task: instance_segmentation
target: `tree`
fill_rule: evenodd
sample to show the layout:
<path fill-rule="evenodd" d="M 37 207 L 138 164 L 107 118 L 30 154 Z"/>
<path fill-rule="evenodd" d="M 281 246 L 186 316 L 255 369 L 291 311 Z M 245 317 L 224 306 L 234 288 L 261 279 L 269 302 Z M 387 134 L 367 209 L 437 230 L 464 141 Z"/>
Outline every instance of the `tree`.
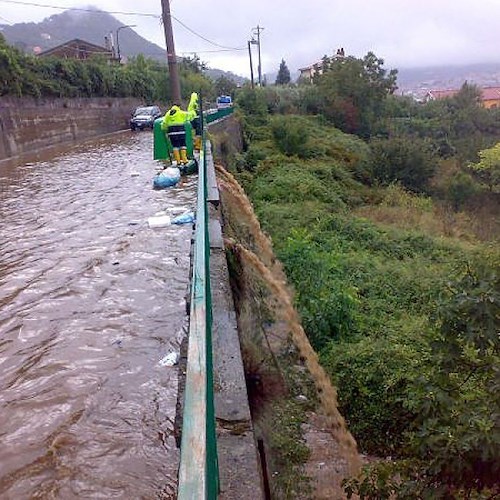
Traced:
<path fill-rule="evenodd" d="M 362 60 L 352 57 L 331 60 L 329 64 L 323 64 L 324 72 L 315 77 L 323 103 L 322 113 L 339 128 L 345 132 L 358 134 L 363 137 L 369 137 L 373 132 L 375 125 L 384 114 L 384 108 L 387 97 L 395 91 L 397 70 L 386 71 L 383 67 L 384 61 L 376 57 L 373 53 L 369 52 Z"/>
<path fill-rule="evenodd" d="M 479 152 L 480 161 L 477 163 L 473 163 L 468 166 L 475 172 L 484 183 L 488 185 L 490 191 L 498 191 L 500 186 L 500 142 L 493 147 Z"/>
<path fill-rule="evenodd" d="M 288 68 L 284 59 L 282 59 L 279 69 L 277 77 L 275 83 L 277 85 L 285 85 L 291 82 L 290 72 Z"/>
<path fill-rule="evenodd" d="M 233 96 L 237 86 L 234 81 L 230 79 L 223 75 L 221 75 L 215 82 L 215 91 L 218 96 L 223 95 L 229 95 Z"/>

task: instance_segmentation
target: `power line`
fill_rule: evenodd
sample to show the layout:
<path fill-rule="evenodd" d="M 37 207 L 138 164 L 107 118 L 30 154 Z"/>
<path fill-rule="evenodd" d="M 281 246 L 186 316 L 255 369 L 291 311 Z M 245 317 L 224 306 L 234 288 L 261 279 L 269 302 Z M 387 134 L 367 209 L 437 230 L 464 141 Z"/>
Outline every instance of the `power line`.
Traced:
<path fill-rule="evenodd" d="M 1 16 L 0 15 L 0 20 L 2 20 L 10 24 L 14 24 L 13 22 Z"/>
<path fill-rule="evenodd" d="M 104 13 L 121 15 L 146 17 L 159 19 L 162 23 L 162 16 L 157 14 L 136 12 L 114 11 L 106 11 L 86 8 L 70 7 L 63 7 L 52 5 L 33 2 L 28 2 L 17 0 L 0 0 L 0 2 L 8 3 L 27 6 L 33 6 L 61 10 L 77 11 L 98 14 Z M 194 35 L 210 44 L 227 51 L 235 51 L 246 50 L 246 47 L 227 47 L 211 40 L 197 32 L 188 26 L 182 21 L 170 13 L 170 17 L 177 22 L 188 31 Z"/>
<path fill-rule="evenodd" d="M 106 11 L 93 9 L 72 7 L 63 7 L 52 5 L 33 2 L 28 2 L 16 0 L 0 0 L 0 2 L 29 6 L 34 6 L 54 9 L 87 12 L 97 14 L 103 13 L 123 15 L 148 17 L 162 20 L 162 15 L 148 13 L 117 11 Z M 241 48 L 227 47 L 219 44 L 207 38 L 193 30 L 182 21 L 170 13 L 170 17 L 176 21 L 187 30 L 196 36 L 213 45 L 228 50 L 245 50 L 245 47 Z"/>
<path fill-rule="evenodd" d="M 185 24 L 177 18 L 171 14 L 171 17 L 187 30 L 196 36 L 213 45 L 222 48 L 222 49 L 236 51 L 240 50 L 244 50 L 247 48 L 245 47 L 241 48 L 237 48 L 224 46 L 212 41 L 200 34 L 196 32 L 190 28 Z"/>
<path fill-rule="evenodd" d="M 241 50 L 243 49 L 218 49 L 216 50 L 212 50 L 192 51 L 181 51 L 180 54 L 194 54 L 211 53 L 230 52 L 232 52 Z"/>

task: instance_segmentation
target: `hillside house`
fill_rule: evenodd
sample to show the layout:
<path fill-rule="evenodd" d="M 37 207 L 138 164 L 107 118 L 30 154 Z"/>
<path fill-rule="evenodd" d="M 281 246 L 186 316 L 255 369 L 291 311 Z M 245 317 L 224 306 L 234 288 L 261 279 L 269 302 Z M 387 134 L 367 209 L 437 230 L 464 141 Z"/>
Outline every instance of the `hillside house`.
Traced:
<path fill-rule="evenodd" d="M 299 77 L 300 80 L 303 80 L 311 83 L 313 80 L 315 75 L 319 74 L 320 76 L 323 72 L 323 65 L 325 61 L 321 60 L 310 65 L 299 69 L 300 74 Z M 343 47 L 337 50 L 336 54 L 328 59 L 339 59 L 345 57 L 345 53 Z"/>
<path fill-rule="evenodd" d="M 74 39 L 65 43 L 39 53 L 37 57 L 55 57 L 75 59 L 85 60 L 95 55 L 100 55 L 110 60 L 114 60 L 115 58 L 112 50 L 80 39 Z"/>
<path fill-rule="evenodd" d="M 500 87 L 489 87 L 481 89 L 482 93 L 482 102 L 484 107 L 488 109 L 499 108 L 500 106 Z"/>
<path fill-rule="evenodd" d="M 483 106 L 488 109 L 500 108 L 500 87 L 486 87 L 481 89 L 481 102 Z M 454 96 L 459 92 L 459 89 L 448 89 L 446 90 L 431 90 L 427 92 L 426 96 L 425 101 L 438 100 Z"/>

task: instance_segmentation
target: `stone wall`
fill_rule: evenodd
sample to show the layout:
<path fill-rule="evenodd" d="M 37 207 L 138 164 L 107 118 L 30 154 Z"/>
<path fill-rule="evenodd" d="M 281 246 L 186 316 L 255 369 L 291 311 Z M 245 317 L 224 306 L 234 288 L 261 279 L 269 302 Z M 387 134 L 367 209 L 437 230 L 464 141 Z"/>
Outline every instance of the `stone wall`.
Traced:
<path fill-rule="evenodd" d="M 0 160 L 49 147 L 83 140 L 96 136 L 129 128 L 129 121 L 132 111 L 144 102 L 135 98 L 48 98 L 40 99 L 30 98 L 0 97 Z"/>

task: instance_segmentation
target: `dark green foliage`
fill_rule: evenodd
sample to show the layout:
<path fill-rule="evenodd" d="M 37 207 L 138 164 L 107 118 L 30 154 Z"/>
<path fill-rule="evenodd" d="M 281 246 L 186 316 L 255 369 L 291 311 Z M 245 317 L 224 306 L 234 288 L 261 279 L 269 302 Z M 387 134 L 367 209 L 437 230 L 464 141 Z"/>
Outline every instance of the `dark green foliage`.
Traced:
<path fill-rule="evenodd" d="M 394 182 L 399 182 L 410 191 L 417 192 L 425 192 L 429 181 L 434 173 L 436 166 L 436 160 L 433 156 L 430 150 L 430 146 L 426 141 L 417 139 L 410 139 L 402 137 L 396 137 L 388 139 L 373 139 L 370 144 L 372 152 L 372 171 L 373 179 L 378 181 L 383 184 L 387 185 Z"/>
<path fill-rule="evenodd" d="M 314 200 L 326 203 L 330 203 L 338 207 L 339 203 L 339 197 L 333 189 L 329 188 L 317 178 L 308 166 L 301 163 L 297 161 L 282 162 L 279 166 L 275 166 L 259 177 L 254 183 L 252 187 L 252 193 L 261 201 L 274 201 L 278 200 L 282 203 L 299 203 L 308 200 Z"/>
<path fill-rule="evenodd" d="M 284 59 L 282 59 L 280 65 L 279 69 L 275 83 L 277 85 L 285 85 L 291 82 L 290 72 L 288 68 Z"/>
<path fill-rule="evenodd" d="M 405 434 L 411 426 L 416 414 L 405 407 L 409 387 L 413 379 L 419 374 L 418 361 L 424 354 L 422 347 L 407 341 L 400 342 L 397 336 L 390 338 L 375 338 L 367 336 L 358 342 L 333 344 L 323 351 L 322 362 L 327 368 L 334 381 L 340 389 L 339 400 L 341 412 L 347 417 L 350 430 L 357 438 L 363 452 L 378 456 L 389 456 L 396 457 L 404 455 Z"/>
<path fill-rule="evenodd" d="M 352 480 L 347 485 L 347 491 L 360 494 L 362 498 L 381 498 L 390 491 L 399 498 L 477 498 L 493 498 L 498 491 L 498 479 L 500 472 L 500 434 L 497 417 L 500 409 L 499 384 L 500 348 L 498 334 L 500 326 L 500 285 L 497 273 L 493 269 L 499 267 L 483 261 L 472 268 L 468 266 L 461 277 L 450 283 L 433 318 L 434 328 L 428 330 L 427 343 L 430 348 L 420 369 L 421 373 L 408 383 L 408 392 L 405 405 L 415 418 L 407 433 L 407 454 L 413 457 L 400 463 L 382 463 L 369 468 L 361 479 Z"/>
<path fill-rule="evenodd" d="M 296 155 L 303 158 L 309 156 L 308 150 L 309 132 L 309 123 L 300 117 L 275 117 L 271 122 L 271 128 L 273 136 L 280 151 L 287 155 Z"/>
<path fill-rule="evenodd" d="M 412 436 L 412 444 L 422 460 L 429 461 L 425 466 L 427 472 L 434 482 L 447 485 L 450 490 L 471 487 L 478 490 L 495 485 L 500 473 L 500 431 L 497 421 L 500 409 L 500 382 L 498 370 L 500 365 L 500 344 L 498 336 L 500 329 L 500 281 L 495 268 L 481 262 L 473 268 L 467 267 L 463 276 L 451 283 L 443 295 L 440 306 L 434 319 L 439 331 L 429 340 L 432 348 L 431 370 L 428 376 L 420 378 L 417 383 L 417 397 L 412 406 L 418 413 L 417 427 Z"/>
<path fill-rule="evenodd" d="M 47 97 L 127 97 L 131 96 L 144 99 L 146 102 L 169 101 L 168 71 L 166 66 L 140 55 L 132 59 L 125 65 L 114 64 L 99 56 L 85 60 L 65 59 L 53 57 L 38 57 L 26 55 L 6 44 L 0 34 L 0 95 Z M 213 95 L 212 83 L 201 74 L 197 63 L 190 60 L 181 64 L 180 75 L 182 95 L 186 99 L 193 90 L 200 91 L 205 95 Z"/>
<path fill-rule="evenodd" d="M 236 85 L 234 81 L 230 79 L 223 75 L 221 75 L 215 82 L 215 92 L 218 96 L 221 95 L 228 95 L 233 96 L 236 89 Z"/>
<path fill-rule="evenodd" d="M 237 95 L 237 103 L 244 113 L 252 117 L 265 117 L 268 112 L 267 107 L 265 90 L 261 88 L 259 89 L 252 89 L 249 87 L 244 87 Z"/>
<path fill-rule="evenodd" d="M 478 187 L 471 175 L 464 172 L 459 172 L 452 177 L 451 177 L 448 183 L 445 195 L 448 200 L 456 211 L 464 207 L 469 200 L 478 192 Z"/>
<path fill-rule="evenodd" d="M 495 271 L 500 265 L 480 246 L 452 244 L 414 230 L 408 231 L 376 224 L 349 212 L 352 207 L 382 199 L 380 193 L 395 193 L 379 186 L 371 189 L 362 184 L 398 181 L 415 191 L 426 190 L 436 164 L 432 157 L 438 139 L 453 155 L 457 134 L 465 131 L 454 125 L 458 110 L 476 112 L 473 92 L 466 88 L 465 95 L 450 103 L 430 103 L 430 107 L 416 108 L 407 101 L 400 103 L 393 98 L 386 102 L 400 121 L 385 137 L 371 140 L 372 160 L 368 146 L 359 139 L 325 127 L 321 118 L 270 117 L 268 126 L 252 124 L 252 135 L 259 138 L 249 150 L 261 152 L 265 159 L 254 165 L 260 154 L 249 155 L 250 169 L 245 169 L 245 184 L 264 230 L 272 236 L 273 245 L 295 292 L 294 298 L 306 333 L 319 353 L 323 366 L 337 384 L 341 409 L 362 451 L 393 459 L 376 463 L 363 477 L 346 482 L 346 492 L 359 494 L 361 498 L 487 498 L 495 493 L 500 447 L 497 422 L 499 411 L 499 283 Z M 442 167 L 439 185 L 435 176 L 431 189 L 441 186 L 440 195 L 461 206 L 476 188 L 469 175 L 463 176 L 457 161 L 448 160 Z M 480 264 L 450 283 L 450 275 L 474 257 Z M 303 142 L 307 156 L 297 158 L 299 129 L 309 130 L 308 140 Z M 301 88 L 302 95 L 314 96 L 315 86 Z M 414 127 L 413 113 L 419 114 L 419 133 Z M 437 109 L 448 111 L 439 117 Z M 285 142 L 288 133 L 293 140 Z"/>
<path fill-rule="evenodd" d="M 385 100 L 395 89 L 397 71 L 392 70 L 388 73 L 383 67 L 384 61 L 370 52 L 362 59 L 350 57 L 325 61 L 323 74 L 317 77 L 317 83 L 321 100 L 320 111 L 338 128 L 346 132 L 355 133 L 363 137 L 369 137 L 375 129 L 376 125 L 384 111 Z"/>
<path fill-rule="evenodd" d="M 353 333 L 355 329 L 355 318 L 358 301 L 356 289 L 345 282 L 345 276 L 337 255 L 323 252 L 317 243 L 313 242 L 308 234 L 303 230 L 296 230 L 291 233 L 286 243 L 279 253 L 280 259 L 285 263 L 287 274 L 294 285 L 295 291 L 303 326 L 316 350 L 320 350 L 332 340 L 344 339 Z"/>
<path fill-rule="evenodd" d="M 397 135 L 404 134 L 413 137 L 427 138 L 432 142 L 434 150 L 442 157 L 457 155 L 462 162 L 477 161 L 478 150 L 493 146 L 500 137 L 500 113 L 498 109 L 486 109 L 482 107 L 479 99 L 480 91 L 476 86 L 465 83 L 455 96 L 437 101 L 432 101 L 424 105 L 408 108 L 407 116 L 403 119 L 399 118 L 391 118 L 389 122 L 390 132 Z"/>

